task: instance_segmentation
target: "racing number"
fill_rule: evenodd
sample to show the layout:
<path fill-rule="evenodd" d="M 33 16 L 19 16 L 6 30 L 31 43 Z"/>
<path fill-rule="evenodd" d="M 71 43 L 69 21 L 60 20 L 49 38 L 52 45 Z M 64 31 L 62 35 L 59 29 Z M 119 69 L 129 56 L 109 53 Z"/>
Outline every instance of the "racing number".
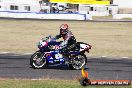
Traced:
<path fill-rule="evenodd" d="M 62 55 L 60 54 L 55 54 L 55 58 L 58 59 L 62 58 Z"/>

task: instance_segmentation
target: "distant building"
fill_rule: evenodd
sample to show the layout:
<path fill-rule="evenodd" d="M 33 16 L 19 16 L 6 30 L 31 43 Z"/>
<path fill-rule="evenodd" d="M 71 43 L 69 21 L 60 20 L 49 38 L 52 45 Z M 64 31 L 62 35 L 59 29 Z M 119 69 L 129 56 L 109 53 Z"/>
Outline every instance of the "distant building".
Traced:
<path fill-rule="evenodd" d="M 0 11 L 10 11 L 23 12 L 39 12 L 41 8 L 40 9 L 40 5 L 39 0 L 0 0 Z"/>
<path fill-rule="evenodd" d="M 99 5 L 85 4 L 79 4 L 79 13 L 91 14 L 93 16 L 103 16 L 114 15 L 118 13 L 121 14 L 131 14 L 132 12 L 132 0 L 110 0 L 110 5 Z"/>
<path fill-rule="evenodd" d="M 124 13 L 129 13 L 130 14 L 131 13 L 132 15 L 132 0 L 113 0 L 113 4 L 114 4 L 118 5 L 119 10 L 118 11 L 119 14 Z"/>
<path fill-rule="evenodd" d="M 108 10 L 108 6 L 102 5 L 91 5 L 83 4 L 79 4 L 79 13 L 88 14 L 89 14 L 93 16 L 108 16 L 109 14 Z"/>
<path fill-rule="evenodd" d="M 65 4 L 60 3 L 59 5 L 57 2 L 56 6 L 58 9 L 57 13 L 56 10 L 52 5 L 55 4 L 48 1 L 50 0 L 0 0 L 0 17 L 7 18 L 17 18 L 24 19 L 22 18 L 27 19 L 53 19 L 70 20 L 90 20 L 93 18 L 89 15 L 83 14 L 75 14 L 77 13 L 69 14 L 63 14 L 66 12 L 67 4 L 63 3 Z M 49 14 L 50 13 L 56 13 L 54 14 Z M 48 14 L 46 14 L 47 12 Z"/>
<path fill-rule="evenodd" d="M 80 4 L 79 7 L 79 13 L 83 13 L 92 15 L 93 16 L 104 16 L 113 15 L 117 13 L 118 9 L 117 5 L 92 5 Z"/>
<path fill-rule="evenodd" d="M 113 4 L 119 5 L 117 6 L 120 8 L 132 8 L 132 0 L 113 0 Z"/>

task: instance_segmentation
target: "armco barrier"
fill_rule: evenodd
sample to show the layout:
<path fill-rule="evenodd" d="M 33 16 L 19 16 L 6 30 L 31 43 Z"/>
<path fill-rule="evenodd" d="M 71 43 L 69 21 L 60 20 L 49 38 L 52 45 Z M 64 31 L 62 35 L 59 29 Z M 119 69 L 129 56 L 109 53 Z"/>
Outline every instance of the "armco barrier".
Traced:
<path fill-rule="evenodd" d="M 31 12 L 20 12 L 6 11 L 0 11 L 0 17 L 15 18 L 25 18 L 40 19 L 54 19 L 69 20 L 90 20 L 93 18 L 91 16 L 87 14 L 86 16 L 86 14 L 74 13 L 45 13 Z"/>

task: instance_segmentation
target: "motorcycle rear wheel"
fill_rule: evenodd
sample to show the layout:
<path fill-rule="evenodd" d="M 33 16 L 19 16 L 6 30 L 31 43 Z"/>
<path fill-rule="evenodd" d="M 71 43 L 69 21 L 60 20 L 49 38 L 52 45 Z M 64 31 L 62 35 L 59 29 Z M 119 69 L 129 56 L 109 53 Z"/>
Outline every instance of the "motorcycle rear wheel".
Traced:
<path fill-rule="evenodd" d="M 86 66 L 87 59 L 85 54 L 82 54 L 78 55 L 73 58 L 71 58 L 72 62 L 73 63 L 69 64 L 69 68 L 75 70 L 79 70 L 83 68 L 84 68 L 85 64 Z"/>
<path fill-rule="evenodd" d="M 41 52 L 37 51 L 31 56 L 30 61 L 30 65 L 35 69 L 40 69 L 45 67 L 46 65 L 46 60 Z"/>

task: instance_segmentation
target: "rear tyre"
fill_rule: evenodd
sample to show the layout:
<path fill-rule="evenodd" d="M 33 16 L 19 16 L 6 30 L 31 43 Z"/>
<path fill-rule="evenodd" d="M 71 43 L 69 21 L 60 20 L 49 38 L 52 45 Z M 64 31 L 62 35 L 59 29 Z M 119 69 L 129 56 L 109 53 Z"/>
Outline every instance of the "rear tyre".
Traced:
<path fill-rule="evenodd" d="M 46 60 L 42 53 L 38 51 L 37 51 L 31 56 L 30 61 L 30 65 L 35 69 L 40 69 L 45 67 L 46 65 Z"/>
<path fill-rule="evenodd" d="M 85 54 L 81 54 L 79 55 L 78 55 L 73 58 L 71 58 L 72 62 L 73 63 L 69 64 L 69 68 L 74 70 L 78 70 L 84 68 L 85 64 L 86 66 L 87 59 Z"/>

